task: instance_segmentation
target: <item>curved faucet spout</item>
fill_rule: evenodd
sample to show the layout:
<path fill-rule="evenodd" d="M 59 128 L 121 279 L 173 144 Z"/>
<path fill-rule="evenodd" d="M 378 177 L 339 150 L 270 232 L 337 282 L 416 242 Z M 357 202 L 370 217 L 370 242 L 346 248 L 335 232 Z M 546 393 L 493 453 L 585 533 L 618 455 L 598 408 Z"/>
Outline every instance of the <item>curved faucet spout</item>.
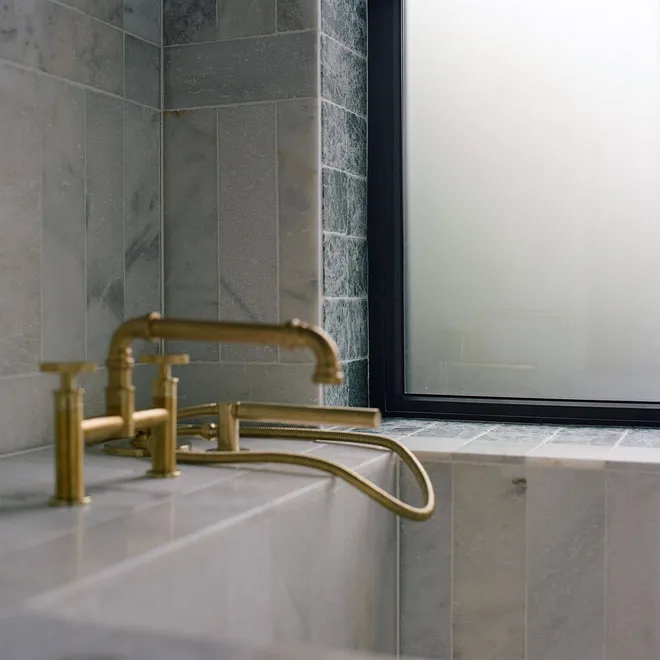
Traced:
<path fill-rule="evenodd" d="M 109 381 L 106 393 L 108 414 L 120 414 L 127 421 L 134 410 L 134 390 L 131 377 L 133 365 L 132 344 L 135 339 L 152 340 L 160 339 L 244 343 L 279 346 L 287 349 L 308 348 L 315 354 L 316 368 L 313 379 L 318 384 L 340 384 L 343 380 L 338 348 L 332 338 L 322 329 L 295 319 L 284 324 L 248 323 L 161 318 L 156 312 L 147 316 L 129 320 L 122 324 L 113 335 L 107 361 Z M 127 433 L 133 429 L 126 428 Z"/>

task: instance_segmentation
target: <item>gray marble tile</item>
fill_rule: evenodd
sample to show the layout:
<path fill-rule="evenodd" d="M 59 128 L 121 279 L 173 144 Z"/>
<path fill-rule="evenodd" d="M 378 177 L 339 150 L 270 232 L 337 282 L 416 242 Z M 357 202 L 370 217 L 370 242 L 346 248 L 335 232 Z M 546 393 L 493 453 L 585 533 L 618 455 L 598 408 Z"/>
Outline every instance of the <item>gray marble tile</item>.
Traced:
<path fill-rule="evenodd" d="M 349 344 L 350 348 L 349 359 L 358 359 L 368 357 L 369 349 L 368 302 L 366 298 L 349 299 L 349 334 L 350 332 Z"/>
<path fill-rule="evenodd" d="M 220 316 L 223 320 L 278 322 L 278 256 L 276 110 L 275 103 L 219 109 L 218 125 L 219 137 L 219 186 L 220 214 L 219 218 Z M 278 361 L 277 347 L 253 346 L 224 344 L 221 348 L 222 359 L 230 361 Z"/>
<path fill-rule="evenodd" d="M 367 142 L 366 121 L 360 117 L 324 100 L 322 107 L 322 160 L 323 164 L 360 176 L 366 176 L 366 148 Z"/>
<path fill-rule="evenodd" d="M 162 41 L 161 17 L 162 5 L 162 0 L 124 0 L 124 29 L 128 32 L 159 45 Z"/>
<path fill-rule="evenodd" d="M 362 54 L 366 55 L 367 41 L 367 0 L 321 0 L 321 30 L 341 43 Z"/>
<path fill-rule="evenodd" d="M 453 596 L 453 657 L 468 660 L 483 658 L 491 660 L 525 660 L 525 491 L 515 483 L 525 477 L 524 468 L 519 466 L 486 466 L 453 464 L 454 485 Z"/>
<path fill-rule="evenodd" d="M 660 429 L 646 428 L 633 428 L 628 431 L 623 438 L 620 446 L 629 447 L 641 447 L 660 448 Z"/>
<path fill-rule="evenodd" d="M 431 438 L 458 438 L 467 441 L 472 440 L 484 434 L 493 429 L 494 425 L 486 423 L 457 422 L 451 421 L 441 421 L 439 422 L 434 422 L 415 434 L 417 436 L 421 436 Z"/>
<path fill-rule="evenodd" d="M 433 485 L 436 499 L 436 511 L 430 520 L 420 523 L 402 519 L 400 526 L 400 653 L 405 656 L 446 660 L 451 657 L 452 599 L 452 466 L 448 464 L 425 464 Z M 400 497 L 407 502 L 419 501 L 419 486 L 409 471 L 402 467 L 400 479 Z"/>
<path fill-rule="evenodd" d="M 329 386 L 324 388 L 324 404 L 331 406 L 368 407 L 369 403 L 368 360 L 364 359 L 362 360 L 355 360 L 342 363 L 342 367 L 344 374 L 344 381 L 341 385 L 335 386 Z"/>
<path fill-rule="evenodd" d="M 323 290 L 324 295 L 328 297 L 346 297 L 349 293 L 349 239 L 344 235 L 329 233 L 324 233 L 323 238 L 323 275 L 324 279 Z M 351 280 L 353 275 L 351 271 Z"/>
<path fill-rule="evenodd" d="M 2 224 L 2 240 L 0 244 L 0 376 L 37 371 L 41 350 L 41 290 L 40 286 L 42 245 L 42 217 L 40 196 L 42 180 L 41 153 L 41 110 L 36 75 L 0 64 L 0 158 L 0 216 Z"/>
<path fill-rule="evenodd" d="M 346 234 L 348 230 L 347 188 L 346 183 L 347 175 L 337 170 L 326 168 L 322 168 L 322 225 L 324 230 L 334 232 Z"/>
<path fill-rule="evenodd" d="M 125 318 L 131 318 L 161 311 L 161 211 L 160 188 L 160 113 L 127 103 L 125 110 Z M 139 355 L 145 352 L 156 352 L 157 344 L 148 342 L 134 344 L 134 354 Z"/>
<path fill-rule="evenodd" d="M 311 29 L 309 30 L 317 29 L 319 24 L 319 4 L 317 0 L 277 0 L 277 29 L 281 32 L 302 30 Z"/>
<path fill-rule="evenodd" d="M 5 0 L 0 7 L 0 59 L 17 62 L 33 68 L 41 68 L 41 50 L 44 40 L 44 6 L 42 0 Z"/>
<path fill-rule="evenodd" d="M 342 359 L 351 360 L 367 357 L 368 353 L 368 304 L 366 299 L 346 299 L 326 298 L 324 302 L 324 327 L 337 343 Z"/>
<path fill-rule="evenodd" d="M 367 179 L 351 176 L 346 176 L 346 189 L 348 232 L 351 236 L 367 237 Z"/>
<path fill-rule="evenodd" d="M 217 32 L 217 0 L 163 0 L 163 33 L 165 45 L 197 42 L 214 40 Z"/>
<path fill-rule="evenodd" d="M 164 116 L 165 161 L 164 165 L 165 207 L 164 223 L 165 313 L 171 316 L 219 319 L 219 307 L 217 168 L 217 110 L 209 109 L 185 113 L 167 112 Z M 171 342 L 168 351 L 189 353 L 193 360 L 217 361 L 219 357 L 219 345 L 211 343 Z"/>
<path fill-rule="evenodd" d="M 46 3 L 43 7 L 41 34 L 43 40 L 39 48 L 39 62 L 43 70 L 65 79 L 81 83 L 121 96 L 123 89 L 123 35 L 121 31 L 57 4 Z M 29 33 L 23 37 L 27 40 L 35 38 L 34 34 Z"/>
<path fill-rule="evenodd" d="M 496 426 L 485 435 L 479 438 L 485 442 L 521 442 L 534 444 L 538 444 L 550 439 L 559 431 L 559 427 L 544 425 L 533 425 L 502 424 Z"/>
<path fill-rule="evenodd" d="M 110 339 L 115 329 L 124 319 L 124 223 L 123 212 L 124 190 L 123 186 L 124 172 L 124 102 L 107 96 L 88 92 L 86 96 L 86 213 L 87 231 L 86 235 L 87 265 L 87 359 L 100 364 L 105 362 Z"/>
<path fill-rule="evenodd" d="M 560 429 L 557 434 L 550 439 L 549 443 L 572 444 L 583 444 L 603 446 L 614 446 L 623 436 L 626 430 L 619 428 L 587 427 L 571 427 Z"/>
<path fill-rule="evenodd" d="M 367 112 L 367 62 L 365 58 L 358 55 L 335 40 L 322 34 L 321 39 L 321 93 L 323 98 L 364 117 Z"/>
<path fill-rule="evenodd" d="M 54 408 L 53 393 L 59 386 L 59 380 L 56 376 L 41 374 L 34 374 L 0 378 L 0 417 L 3 421 L 3 432 L 0 441 L 0 454 L 27 449 L 47 444 L 53 442 L 53 424 Z"/>
<path fill-rule="evenodd" d="M 658 626 L 658 605 L 660 594 L 660 570 L 657 559 L 660 552 L 660 475 L 631 472 L 607 472 L 607 509 L 608 513 L 607 550 L 607 622 L 606 659 L 613 660 L 628 658 L 650 660 L 658 657 L 660 653 L 660 630 Z"/>
<path fill-rule="evenodd" d="M 366 240 L 359 238 L 350 237 L 346 239 L 347 243 L 347 261 L 348 281 L 347 292 L 349 297 L 366 297 L 368 293 L 368 248 Z"/>
<path fill-rule="evenodd" d="M 160 85 L 161 71 L 161 50 L 159 46 L 127 34 L 125 38 L 125 95 L 127 99 L 133 100 L 153 108 L 161 108 L 161 89 Z"/>
<path fill-rule="evenodd" d="M 276 8 L 274 0 L 254 0 L 250 3 L 243 0 L 218 0 L 218 39 L 230 39 L 250 36 L 271 34 L 275 32 L 276 26 Z"/>
<path fill-rule="evenodd" d="M 240 39 L 193 45 L 183 48 L 168 48 L 165 52 L 165 76 L 166 106 L 171 109 L 307 97 L 315 96 L 317 91 L 318 63 L 317 37 L 315 32 L 304 32 L 262 37 L 257 39 Z M 238 68 L 241 72 L 241 77 L 234 74 Z"/>
<path fill-rule="evenodd" d="M 46 77 L 40 80 L 40 91 L 44 108 L 42 154 L 42 211 L 43 219 L 42 274 L 42 358 L 46 361 L 81 361 L 85 359 L 86 282 L 85 277 L 85 165 L 84 161 L 85 101 L 84 91 Z"/>
<path fill-rule="evenodd" d="M 124 13 L 123 12 L 123 0 L 59 0 L 64 4 L 82 11 L 90 16 L 119 27 L 123 26 Z"/>
<path fill-rule="evenodd" d="M 317 325 L 320 321 L 320 290 L 319 275 L 321 262 L 319 216 L 320 185 L 318 131 L 318 102 L 312 98 L 278 103 L 278 182 L 280 297 L 280 321 L 297 318 Z"/>
<path fill-rule="evenodd" d="M 174 370 L 179 378 L 180 405 L 185 406 L 214 401 L 268 401 L 278 403 L 320 404 L 320 387 L 312 382 L 314 366 L 301 364 L 258 364 L 246 365 L 223 363 L 198 362 Z"/>
<path fill-rule="evenodd" d="M 558 657 L 574 660 L 603 658 L 604 640 L 604 601 L 605 567 L 604 563 L 605 511 L 605 472 L 601 470 L 577 470 L 528 468 L 528 525 L 527 529 L 528 547 L 527 627 L 528 633 L 527 660 L 550 660 Z"/>

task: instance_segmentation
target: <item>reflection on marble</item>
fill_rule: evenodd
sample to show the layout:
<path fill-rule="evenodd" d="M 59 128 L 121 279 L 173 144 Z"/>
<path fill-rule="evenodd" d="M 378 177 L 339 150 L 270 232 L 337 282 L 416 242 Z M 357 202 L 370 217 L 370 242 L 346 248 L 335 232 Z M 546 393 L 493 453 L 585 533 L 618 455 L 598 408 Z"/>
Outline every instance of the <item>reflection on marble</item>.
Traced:
<path fill-rule="evenodd" d="M 123 138 L 123 101 L 94 93 L 86 93 L 87 217 L 87 359 L 100 364 L 105 362 L 110 339 L 114 329 L 124 320 L 124 267 L 123 170 L 124 159 Z"/>
<path fill-rule="evenodd" d="M 321 0 L 321 28 L 322 32 L 332 37 L 344 45 L 366 56 L 367 38 L 367 0 Z"/>
<path fill-rule="evenodd" d="M 125 278 L 125 317 L 130 318 L 161 310 L 161 263 L 160 172 L 160 116 L 158 112 L 126 103 L 125 114 Z M 134 352 L 139 355 L 146 351 L 153 352 L 157 350 L 157 344 L 150 342 L 135 342 Z"/>
<path fill-rule="evenodd" d="M 218 0 L 218 31 L 217 35 L 219 39 L 232 39 L 241 37 L 270 34 L 275 33 L 276 11 L 275 2 L 271 0 L 252 0 L 248 3 L 244 0 Z"/>
<path fill-rule="evenodd" d="M 297 318 L 316 324 L 320 322 L 319 282 L 320 244 L 318 222 L 320 189 L 318 131 L 318 101 L 311 98 L 277 103 L 278 154 L 279 254 L 280 282 L 280 321 Z M 290 353 L 283 353 L 283 361 L 301 359 Z"/>
<path fill-rule="evenodd" d="M 258 322 L 278 322 L 278 256 L 276 110 L 274 103 L 220 109 L 218 120 L 219 189 L 220 211 L 219 220 L 220 318 L 224 320 Z M 222 360 L 244 362 L 276 362 L 278 358 L 277 347 L 222 344 L 221 349 Z"/>
<path fill-rule="evenodd" d="M 127 34 L 125 38 L 125 94 L 127 99 L 133 100 L 153 108 L 161 108 L 161 90 L 160 86 L 161 70 L 161 51 L 160 47 Z"/>
<path fill-rule="evenodd" d="M 41 236 L 42 231 L 40 195 L 42 173 L 41 164 L 41 111 L 38 93 L 38 81 L 34 74 L 16 70 L 0 63 L 0 201 L 0 216 L 2 224 L 2 240 L 0 244 L 0 376 L 38 371 L 41 348 L 41 297 L 40 284 Z"/>
<path fill-rule="evenodd" d="M 322 105 L 322 160 L 323 164 L 360 176 L 366 176 L 367 144 L 367 127 L 364 119 L 325 100 Z"/>
<path fill-rule="evenodd" d="M 604 642 L 604 600 L 605 473 L 601 470 L 576 470 L 529 467 L 528 472 L 528 552 L 527 623 L 528 629 L 527 660 L 540 660 L 602 658 Z"/>
<path fill-rule="evenodd" d="M 211 109 L 185 113 L 164 113 L 164 171 L 165 213 L 164 218 L 165 314 L 172 316 L 218 320 L 219 316 L 217 172 L 217 110 Z M 188 352 L 193 360 L 218 361 L 219 347 L 215 343 L 169 342 L 168 352 Z"/>
<path fill-rule="evenodd" d="M 573 444 L 582 444 L 606 446 L 613 446 L 622 439 L 626 431 L 626 429 L 599 427 L 570 427 L 566 428 L 561 428 L 549 441 L 550 443 Z"/>
<path fill-rule="evenodd" d="M 402 655 L 446 660 L 451 657 L 452 599 L 452 467 L 448 464 L 424 464 L 433 483 L 436 499 L 436 512 L 430 520 L 422 524 L 406 520 L 400 520 L 400 651 Z M 400 497 L 407 502 L 415 502 L 414 497 L 419 498 L 419 487 L 410 472 L 402 468 L 400 480 Z"/>
<path fill-rule="evenodd" d="M 217 0 L 163 0 L 163 28 L 165 45 L 215 40 L 217 21 Z"/>
<path fill-rule="evenodd" d="M 85 357 L 85 218 L 84 183 L 85 169 L 84 158 L 85 96 L 84 91 L 45 77 L 40 80 L 40 94 L 44 106 L 42 156 L 43 253 L 42 258 L 42 356 L 45 361 L 82 361 Z"/>
<path fill-rule="evenodd" d="M 607 623 L 606 660 L 618 660 L 625 658 L 654 659 L 660 656 L 660 630 L 658 626 L 658 595 L 660 591 L 660 571 L 658 560 L 660 553 L 660 479 L 658 475 L 632 472 L 609 472 L 607 476 L 607 500 L 608 520 L 607 543 Z"/>
<path fill-rule="evenodd" d="M 454 482 L 453 647 L 454 658 L 469 660 L 483 658 L 490 660 L 525 660 L 525 493 L 515 482 L 525 476 L 524 468 L 519 466 L 485 466 L 454 464 Z"/>
<path fill-rule="evenodd" d="M 317 91 L 317 37 L 315 32 L 301 32 L 255 38 L 239 39 L 171 48 L 165 50 L 165 72 L 166 106 L 171 109 L 221 105 L 293 98 L 314 97 Z M 237 70 L 242 71 L 240 76 L 234 75 Z"/>
<path fill-rule="evenodd" d="M 319 5 L 318 0 L 277 0 L 277 28 L 279 32 L 293 31 L 311 29 L 317 29 L 319 21 Z"/>
<path fill-rule="evenodd" d="M 147 40 L 155 44 L 160 45 L 162 40 L 161 19 L 161 10 L 162 0 L 124 0 L 124 29 L 128 32 Z"/>
<path fill-rule="evenodd" d="M 122 27 L 124 15 L 123 10 L 123 0 L 59 0 L 64 4 L 77 9 L 93 17 L 116 26 Z"/>
<path fill-rule="evenodd" d="M 333 39 L 329 38 L 325 35 L 321 35 L 321 93 L 323 98 L 363 117 L 367 115 L 367 62 L 365 58 L 358 55 Z"/>

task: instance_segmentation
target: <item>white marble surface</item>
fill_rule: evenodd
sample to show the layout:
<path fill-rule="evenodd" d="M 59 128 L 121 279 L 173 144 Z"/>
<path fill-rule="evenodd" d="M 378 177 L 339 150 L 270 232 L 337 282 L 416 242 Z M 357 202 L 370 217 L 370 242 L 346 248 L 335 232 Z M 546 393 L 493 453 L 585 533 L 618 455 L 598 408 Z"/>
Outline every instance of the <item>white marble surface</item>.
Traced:
<path fill-rule="evenodd" d="M 88 451 L 85 479 L 93 502 L 88 508 L 52 509 L 46 505 L 53 486 L 52 449 L 44 449 L 1 458 L 0 466 L 0 616 L 24 610 L 76 621 L 110 624 L 219 640 L 230 639 L 265 645 L 287 643 L 392 653 L 396 651 L 396 518 L 348 485 L 309 469 L 262 465 L 243 468 L 183 465 L 184 475 L 176 480 L 150 480 L 144 476 L 149 462 L 103 455 L 99 449 Z M 307 442 L 254 440 L 254 447 L 301 451 L 344 463 L 391 492 L 395 487 L 395 463 L 389 456 L 374 450 Z"/>

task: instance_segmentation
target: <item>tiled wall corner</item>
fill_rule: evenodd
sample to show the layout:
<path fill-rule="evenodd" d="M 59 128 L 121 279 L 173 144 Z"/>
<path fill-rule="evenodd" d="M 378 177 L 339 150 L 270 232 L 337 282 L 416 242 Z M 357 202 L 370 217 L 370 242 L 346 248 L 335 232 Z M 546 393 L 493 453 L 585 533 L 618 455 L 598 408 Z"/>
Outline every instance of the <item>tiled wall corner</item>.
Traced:
<path fill-rule="evenodd" d="M 346 375 L 345 383 L 337 388 L 325 388 L 325 402 L 331 405 L 366 405 L 368 401 L 368 256 L 366 230 L 367 69 L 366 0 L 321 0 L 321 35 L 320 40 L 322 115 L 321 119 L 323 264 L 324 326 L 339 344 Z"/>
<path fill-rule="evenodd" d="M 318 9 L 313 2 L 260 1 L 166 2 L 164 6 L 165 184 L 165 305 L 167 313 L 225 320 L 275 322 L 298 318 L 315 324 L 321 323 L 320 264 L 320 110 L 318 96 Z M 320 402 L 320 389 L 310 382 L 299 386 L 282 379 L 307 370 L 314 357 L 306 351 L 289 352 L 272 347 L 233 345 L 185 345 L 176 346 L 187 350 L 196 362 L 221 362 L 226 373 L 248 369 L 254 378 L 269 385 L 251 390 L 262 398 L 283 400 Z M 245 397 L 243 380 L 226 390 L 228 398 Z M 182 381 L 182 398 L 198 396 Z M 212 378 L 202 384 L 210 393 L 216 387 Z M 300 363 L 301 370 L 288 367 Z"/>
<path fill-rule="evenodd" d="M 57 381 L 38 372 L 39 362 L 89 359 L 104 363 L 109 334 L 126 315 L 160 310 L 160 48 L 152 20 L 160 21 L 160 4 L 157 0 L 95 1 L 8 0 L 0 10 L 0 152 L 0 220 L 4 229 L 0 257 L 0 379 L 3 433 L 0 439 L 0 453 L 42 444 L 52 440 L 52 393 Z M 88 411 L 99 414 L 95 393 L 88 388 Z"/>

